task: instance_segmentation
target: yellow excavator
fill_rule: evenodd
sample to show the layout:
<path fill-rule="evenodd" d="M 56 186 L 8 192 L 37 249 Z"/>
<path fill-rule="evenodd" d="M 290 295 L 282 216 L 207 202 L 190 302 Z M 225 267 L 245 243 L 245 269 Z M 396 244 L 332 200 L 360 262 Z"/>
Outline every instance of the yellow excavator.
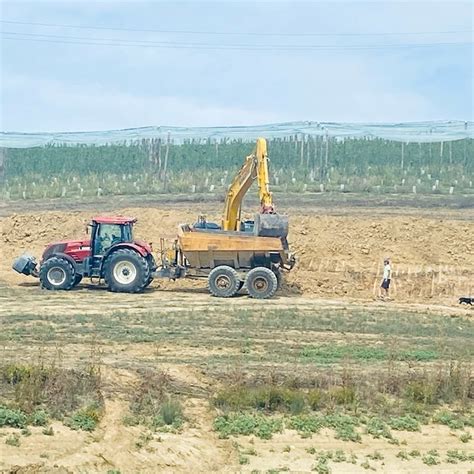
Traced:
<path fill-rule="evenodd" d="M 235 231 L 240 230 L 241 220 L 241 209 L 243 198 L 255 180 L 257 180 L 260 202 L 260 214 L 275 214 L 273 202 L 272 194 L 269 190 L 269 174 L 267 148 L 266 140 L 262 138 L 258 138 L 255 148 L 252 154 L 247 156 L 243 165 L 235 177 L 230 186 L 226 197 L 222 223 L 223 230 L 230 231 Z"/>
<path fill-rule="evenodd" d="M 166 256 L 166 252 L 162 252 L 162 266 L 157 275 L 174 279 L 184 277 L 198 277 L 207 278 L 210 293 L 217 297 L 230 297 L 236 295 L 244 286 L 250 297 L 264 300 L 273 296 L 281 283 L 281 270 L 292 270 L 295 263 L 295 257 L 289 250 L 287 241 L 288 229 L 288 218 L 275 212 L 272 195 L 269 189 L 269 175 L 266 139 L 259 138 L 253 151 L 245 160 L 243 165 L 233 180 L 227 192 L 221 226 L 207 222 L 202 216 L 195 225 L 180 225 L 178 237 L 174 243 L 172 255 Z M 253 220 L 241 221 L 241 211 L 243 198 L 255 180 L 257 182 L 260 201 L 260 209 Z"/>

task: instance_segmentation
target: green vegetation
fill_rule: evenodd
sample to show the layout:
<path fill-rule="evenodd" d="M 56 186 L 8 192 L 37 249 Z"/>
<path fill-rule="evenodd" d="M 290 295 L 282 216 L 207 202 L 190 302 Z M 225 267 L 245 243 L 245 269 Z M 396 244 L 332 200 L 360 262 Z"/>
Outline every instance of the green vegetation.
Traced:
<path fill-rule="evenodd" d="M 352 345 L 323 345 L 306 347 L 302 351 L 302 357 L 313 362 L 324 363 L 332 363 L 339 362 L 345 358 L 361 361 L 381 361 L 390 359 L 396 361 L 431 361 L 439 357 L 436 351 L 419 349 L 395 351 L 391 351 L 383 347 L 358 346 Z"/>
<path fill-rule="evenodd" d="M 181 145 L 168 144 L 156 141 L 145 140 L 129 145 L 89 146 L 53 146 L 38 148 L 7 150 L 5 194 L 11 199 L 20 199 L 62 197 L 82 197 L 102 195 L 208 192 L 222 193 L 246 156 L 250 153 L 253 144 L 236 141 L 208 142 L 195 141 Z M 474 140 L 462 140 L 445 143 L 403 144 L 380 139 L 329 139 L 327 146 L 323 138 L 290 138 L 269 140 L 269 152 L 271 160 L 272 186 L 274 191 L 314 192 L 327 191 L 383 194 L 388 193 L 412 193 L 415 185 L 417 194 L 449 194 L 451 187 L 456 194 L 472 192 Z"/>
<path fill-rule="evenodd" d="M 10 409 L 4 406 L 0 406 L 0 427 L 4 427 L 7 426 L 17 428 L 24 428 L 27 423 L 27 418 L 26 414 L 19 410 Z"/>
<path fill-rule="evenodd" d="M 270 439 L 275 432 L 280 432 L 283 428 L 283 423 L 281 418 L 273 418 L 262 415 L 257 415 L 238 413 L 219 416 L 214 420 L 214 428 L 219 434 L 220 438 L 227 438 L 231 435 L 250 435 L 252 434 L 263 439 Z"/>
<path fill-rule="evenodd" d="M 390 418 L 388 423 L 390 427 L 395 430 L 402 431 L 420 431 L 420 424 L 417 419 L 410 415 L 404 415 L 406 416 L 392 417 Z"/>
<path fill-rule="evenodd" d="M 474 427 L 474 414 L 466 415 L 461 413 L 457 413 L 445 410 L 441 410 L 433 416 L 433 421 L 437 423 L 445 425 L 452 429 L 462 429 L 466 426 Z"/>
<path fill-rule="evenodd" d="M 180 402 L 173 394 L 172 380 L 166 372 L 148 370 L 140 375 L 141 381 L 130 402 L 130 412 L 124 419 L 125 425 L 145 425 L 154 430 L 167 431 L 179 431 L 185 420 L 182 406 Z"/>
<path fill-rule="evenodd" d="M 101 417 L 101 407 L 93 403 L 92 405 L 82 408 L 73 413 L 71 417 L 66 420 L 65 424 L 74 430 L 93 431 L 96 427 Z"/>
<path fill-rule="evenodd" d="M 5 441 L 5 444 L 15 447 L 20 447 L 21 444 L 20 437 L 19 435 L 15 433 L 8 436 L 7 437 Z"/>

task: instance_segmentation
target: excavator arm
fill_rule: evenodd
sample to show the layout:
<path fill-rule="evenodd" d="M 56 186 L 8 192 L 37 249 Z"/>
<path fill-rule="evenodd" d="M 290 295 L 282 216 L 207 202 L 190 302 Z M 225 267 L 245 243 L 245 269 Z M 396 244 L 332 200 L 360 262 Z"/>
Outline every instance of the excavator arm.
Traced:
<path fill-rule="evenodd" d="M 269 176 L 267 146 L 266 140 L 262 138 L 258 138 L 254 149 L 251 155 L 247 156 L 243 165 L 233 180 L 228 190 L 226 197 L 222 225 L 223 230 L 239 231 L 240 223 L 241 206 L 244 197 L 254 180 L 257 180 L 261 208 L 260 212 L 263 214 L 274 214 L 274 210 L 272 194 L 269 190 Z"/>

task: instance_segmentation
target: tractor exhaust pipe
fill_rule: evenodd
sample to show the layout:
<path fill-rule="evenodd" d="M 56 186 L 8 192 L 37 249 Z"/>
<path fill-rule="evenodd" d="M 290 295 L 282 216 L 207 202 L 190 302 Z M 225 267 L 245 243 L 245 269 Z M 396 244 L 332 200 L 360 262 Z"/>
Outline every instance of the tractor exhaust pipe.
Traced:
<path fill-rule="evenodd" d="M 29 276 L 30 275 L 34 277 L 38 277 L 39 275 L 37 268 L 37 263 L 36 259 L 31 255 L 26 253 L 15 259 L 12 265 L 12 269 L 21 274 Z"/>

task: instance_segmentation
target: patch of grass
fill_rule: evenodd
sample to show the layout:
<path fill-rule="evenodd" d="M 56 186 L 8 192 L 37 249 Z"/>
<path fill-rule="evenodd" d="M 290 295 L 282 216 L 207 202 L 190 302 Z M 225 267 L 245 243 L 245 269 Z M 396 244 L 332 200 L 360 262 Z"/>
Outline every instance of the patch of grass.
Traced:
<path fill-rule="evenodd" d="M 360 464 L 361 467 L 367 470 L 375 470 L 373 471 L 377 470 L 372 466 L 370 464 L 368 461 L 369 460 L 366 460 Z"/>
<path fill-rule="evenodd" d="M 367 455 L 367 458 L 371 460 L 384 460 L 384 456 L 378 451 L 377 450 L 372 453 Z"/>
<path fill-rule="evenodd" d="M 465 452 L 464 451 L 452 450 L 448 450 L 447 453 L 447 457 L 446 462 L 451 463 L 457 463 L 458 461 L 462 462 L 470 460 L 470 456 Z M 474 453 L 473 456 L 472 460 L 474 460 Z"/>
<path fill-rule="evenodd" d="M 328 390 L 327 397 L 337 405 L 347 406 L 353 404 L 356 399 L 356 393 L 354 387 L 334 387 Z"/>
<path fill-rule="evenodd" d="M 326 426 L 324 418 L 320 416 L 308 415 L 300 415 L 291 417 L 288 421 L 288 427 L 297 431 L 301 434 L 314 433 L 318 433 L 322 427 Z"/>
<path fill-rule="evenodd" d="M 344 451 L 339 449 L 335 451 L 332 461 L 337 463 L 342 462 L 347 462 L 347 458 L 345 453 L 344 452 Z"/>
<path fill-rule="evenodd" d="M 463 416 L 454 413 L 446 410 L 442 410 L 434 415 L 433 420 L 436 424 L 437 423 L 445 425 L 452 429 L 462 429 L 465 425 L 465 421 Z"/>
<path fill-rule="evenodd" d="M 53 436 L 54 435 L 54 431 L 51 425 L 50 427 L 46 428 L 46 427 L 42 429 L 42 434 L 49 436 Z"/>
<path fill-rule="evenodd" d="M 24 428 L 27 424 L 27 415 L 20 410 L 16 410 L 8 408 L 4 406 L 0 406 L 0 427 L 5 427 L 5 426 L 17 428 Z"/>
<path fill-rule="evenodd" d="M 421 458 L 423 463 L 429 466 L 437 465 L 440 464 L 439 458 L 438 457 L 431 454 L 426 454 Z"/>
<path fill-rule="evenodd" d="M 10 446 L 16 447 L 20 447 L 21 443 L 20 440 L 20 436 L 17 434 L 11 434 L 6 438 L 5 443 L 6 444 Z"/>
<path fill-rule="evenodd" d="M 255 449 L 256 448 L 248 448 L 244 450 L 240 453 L 244 455 L 257 456 L 258 453 L 257 452 Z"/>
<path fill-rule="evenodd" d="M 37 410 L 31 414 L 28 418 L 29 425 L 30 424 L 34 426 L 46 426 L 48 422 L 48 415 L 46 411 L 39 409 L 41 410 Z"/>
<path fill-rule="evenodd" d="M 161 418 L 166 425 L 173 425 L 182 424 L 183 420 L 183 410 L 181 405 L 179 401 L 169 398 L 163 402 L 160 408 L 160 414 Z"/>
<path fill-rule="evenodd" d="M 381 438 L 392 439 L 393 437 L 390 431 L 390 429 L 386 422 L 380 418 L 376 417 L 372 417 L 367 421 L 366 428 L 366 432 L 371 435 L 375 438 Z"/>
<path fill-rule="evenodd" d="M 318 389 L 313 389 L 309 390 L 306 396 L 307 402 L 308 405 L 311 410 L 315 411 L 320 409 L 324 404 L 327 398 L 326 393 L 322 391 L 324 390 Z"/>
<path fill-rule="evenodd" d="M 404 450 L 402 450 L 397 453 L 396 457 L 404 461 L 406 461 L 410 460 L 410 456 L 408 452 Z"/>
<path fill-rule="evenodd" d="M 153 436 L 152 433 L 148 432 L 144 432 L 142 433 L 141 433 L 138 439 L 135 443 L 135 447 L 138 449 L 142 449 L 145 446 L 151 441 L 153 440 Z"/>
<path fill-rule="evenodd" d="M 472 440 L 472 436 L 471 433 L 467 432 L 463 432 L 459 437 L 459 438 L 462 443 L 466 443 Z"/>
<path fill-rule="evenodd" d="M 316 464 L 313 466 L 312 471 L 314 471 L 318 473 L 319 474 L 330 474 L 331 470 L 328 464 L 328 458 L 323 456 L 318 459 Z"/>
<path fill-rule="evenodd" d="M 346 358 L 361 361 L 383 361 L 388 360 L 425 362 L 434 360 L 438 358 L 438 354 L 436 351 L 423 349 L 416 349 L 392 352 L 383 347 L 348 345 L 319 345 L 305 347 L 301 352 L 301 357 L 305 360 L 323 364 L 331 364 L 339 362 Z"/>
<path fill-rule="evenodd" d="M 263 415 L 254 415 L 241 413 L 218 416 L 214 422 L 214 428 L 219 434 L 220 438 L 227 438 L 231 435 L 250 435 L 252 434 L 263 439 L 270 439 L 275 432 L 280 432 L 283 427 L 283 423 L 281 419 L 268 417 Z"/>
<path fill-rule="evenodd" d="M 268 385 L 253 387 L 242 385 L 237 385 L 225 389 L 216 394 L 214 401 L 214 405 L 219 408 L 225 410 L 240 410 L 250 408 L 272 412 L 279 411 L 286 411 L 293 414 L 298 414 L 302 412 L 305 406 L 305 401 L 304 394 L 301 390 L 297 390 L 287 387 L 272 385 Z"/>
<path fill-rule="evenodd" d="M 85 407 L 80 409 L 73 413 L 65 422 L 66 426 L 67 426 L 74 430 L 93 431 L 96 427 L 102 415 L 102 412 L 100 407 L 94 404 Z"/>
<path fill-rule="evenodd" d="M 359 425 L 358 419 L 349 415 L 341 414 L 333 414 L 331 415 L 326 415 L 324 419 L 325 421 L 325 425 L 334 429 L 336 433 L 336 438 L 344 441 L 348 441 L 359 442 L 361 438 L 360 434 L 356 431 L 355 427 Z"/>
<path fill-rule="evenodd" d="M 59 368 L 52 363 L 49 367 L 41 362 L 37 364 L 9 364 L 0 366 L 0 393 L 25 414 L 30 414 L 27 423 L 43 427 L 47 422 L 48 414 L 59 419 L 85 405 L 93 403 L 103 404 L 102 396 L 100 391 L 101 387 L 100 374 L 97 368 L 91 364 L 86 370 L 76 370 Z"/>
<path fill-rule="evenodd" d="M 420 430 L 420 425 L 419 421 L 415 418 L 409 415 L 397 417 L 392 417 L 388 419 L 388 424 L 392 429 L 400 431 L 412 431 L 412 432 Z"/>
<path fill-rule="evenodd" d="M 167 399 L 171 379 L 166 372 L 148 371 L 142 375 L 141 383 L 134 392 L 134 394 L 130 404 L 130 410 L 132 414 L 141 417 L 154 417 L 159 414 L 162 404 Z"/>
<path fill-rule="evenodd" d="M 418 380 L 408 382 L 405 388 L 405 397 L 409 400 L 415 402 L 420 402 L 426 404 L 432 404 L 435 399 L 435 387 L 431 384 L 424 382 L 426 381 Z"/>

